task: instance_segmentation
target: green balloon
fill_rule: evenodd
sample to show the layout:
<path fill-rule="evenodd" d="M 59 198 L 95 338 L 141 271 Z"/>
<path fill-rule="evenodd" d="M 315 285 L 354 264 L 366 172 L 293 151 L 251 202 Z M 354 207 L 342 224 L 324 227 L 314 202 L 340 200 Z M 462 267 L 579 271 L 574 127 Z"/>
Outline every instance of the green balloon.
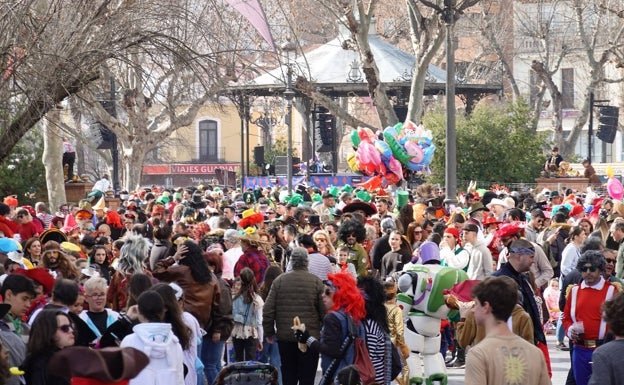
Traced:
<path fill-rule="evenodd" d="M 358 134 L 357 129 L 354 129 L 351 134 L 351 138 L 353 145 L 353 146 L 358 147 L 361 141 L 361 140 Z"/>

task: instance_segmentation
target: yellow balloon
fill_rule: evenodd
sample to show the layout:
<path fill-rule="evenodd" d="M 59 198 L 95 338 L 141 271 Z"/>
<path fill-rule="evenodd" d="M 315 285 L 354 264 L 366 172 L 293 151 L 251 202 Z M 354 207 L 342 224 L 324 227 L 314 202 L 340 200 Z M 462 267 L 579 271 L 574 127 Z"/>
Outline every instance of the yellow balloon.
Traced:
<path fill-rule="evenodd" d="M 357 172 L 358 171 L 359 171 L 358 163 L 356 158 L 355 153 L 349 153 L 347 156 L 347 162 L 350 169 Z"/>
<path fill-rule="evenodd" d="M 612 178 L 614 177 L 614 173 L 613 169 L 611 165 L 608 165 L 605 171 L 608 178 Z"/>

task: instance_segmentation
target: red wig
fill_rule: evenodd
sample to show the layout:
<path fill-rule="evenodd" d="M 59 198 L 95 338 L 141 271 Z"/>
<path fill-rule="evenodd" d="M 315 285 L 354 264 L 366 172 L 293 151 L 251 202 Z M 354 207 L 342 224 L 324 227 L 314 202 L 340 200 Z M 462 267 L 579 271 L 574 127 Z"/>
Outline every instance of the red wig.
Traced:
<path fill-rule="evenodd" d="M 332 274 L 328 274 L 328 279 L 335 288 L 333 298 L 333 306 L 331 310 L 337 311 L 341 309 L 351 316 L 355 323 L 358 324 L 361 319 L 365 318 L 366 314 L 365 303 L 364 299 L 360 291 L 357 287 L 356 279 L 349 273 L 343 272 Z"/>
<path fill-rule="evenodd" d="M 106 222 L 110 227 L 118 229 L 122 229 L 121 217 L 120 216 L 116 211 L 111 210 L 106 213 Z"/>

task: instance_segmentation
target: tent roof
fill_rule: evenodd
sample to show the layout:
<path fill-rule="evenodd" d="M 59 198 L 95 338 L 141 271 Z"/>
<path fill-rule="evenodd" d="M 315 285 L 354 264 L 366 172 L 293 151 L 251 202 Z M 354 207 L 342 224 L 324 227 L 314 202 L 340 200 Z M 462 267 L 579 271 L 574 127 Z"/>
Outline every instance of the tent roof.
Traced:
<path fill-rule="evenodd" d="M 344 38 L 339 37 L 309 52 L 295 60 L 295 74 L 302 75 L 315 83 L 327 85 L 348 83 L 348 74 L 355 60 L 362 76 L 359 54 L 355 51 L 342 49 Z M 409 81 L 411 77 L 411 72 L 415 65 L 415 57 L 408 53 L 382 40 L 377 35 L 369 34 L 369 43 L 379 69 L 380 79 L 383 83 L 389 83 Z M 252 80 L 249 85 L 284 85 L 286 76 L 286 66 L 282 65 Z M 446 72 L 438 67 L 429 64 L 427 80 L 434 83 L 444 83 L 446 79 Z"/>

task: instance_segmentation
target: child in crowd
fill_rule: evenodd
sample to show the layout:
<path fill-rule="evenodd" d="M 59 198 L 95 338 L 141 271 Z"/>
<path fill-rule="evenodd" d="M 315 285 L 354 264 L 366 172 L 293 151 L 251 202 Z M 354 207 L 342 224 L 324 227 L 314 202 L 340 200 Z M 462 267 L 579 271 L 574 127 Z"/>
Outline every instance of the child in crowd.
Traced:
<path fill-rule="evenodd" d="M 563 328 L 561 322 L 558 322 L 561 314 L 559 307 L 560 288 L 559 287 L 559 278 L 552 278 L 549 283 L 548 287 L 544 290 L 543 297 L 548 310 L 549 316 L 548 322 L 545 323 L 545 332 L 548 333 L 555 329 L 556 329 L 556 333 L 557 341 L 556 348 L 565 348 Z"/>
<path fill-rule="evenodd" d="M 344 270 L 353 275 L 354 278 L 357 278 L 357 273 L 354 264 L 348 261 L 349 257 L 349 250 L 348 246 L 342 246 L 336 249 L 336 258 L 338 262 L 337 264 L 338 270 L 337 272 Z"/>
<path fill-rule="evenodd" d="M 234 310 L 232 310 L 234 325 L 232 332 L 232 339 L 235 355 L 236 362 L 245 361 L 256 360 L 256 351 L 262 351 L 263 345 L 262 310 L 264 302 L 258 293 L 259 292 L 253 271 L 248 268 L 244 268 L 240 274 L 240 288 L 238 292 L 234 297 L 232 305 Z"/>

